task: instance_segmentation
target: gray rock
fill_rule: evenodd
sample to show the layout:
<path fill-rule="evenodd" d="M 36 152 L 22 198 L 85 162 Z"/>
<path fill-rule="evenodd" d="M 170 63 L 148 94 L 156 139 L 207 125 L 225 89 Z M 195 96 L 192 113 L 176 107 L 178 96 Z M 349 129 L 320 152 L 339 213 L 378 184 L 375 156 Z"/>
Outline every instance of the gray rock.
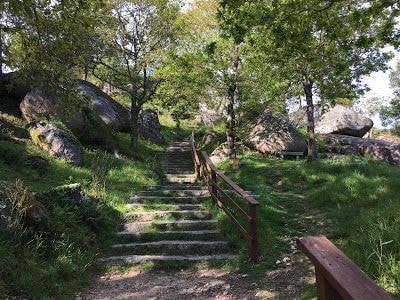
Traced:
<path fill-rule="evenodd" d="M 54 157 L 61 158 L 77 166 L 81 165 L 81 160 L 80 147 L 77 141 L 72 134 L 65 131 L 56 126 L 54 123 L 46 122 L 41 122 L 34 125 L 29 131 L 29 132 L 34 143 Z"/>
<path fill-rule="evenodd" d="M 315 129 L 317 133 L 324 134 L 338 134 L 359 137 L 363 137 L 373 126 L 373 121 L 367 117 L 366 117 L 350 108 L 341 105 L 337 105 L 329 111 L 323 115 L 317 123 Z"/>
<path fill-rule="evenodd" d="M 7 134 L 13 137 L 21 139 L 27 139 L 29 138 L 29 134 L 27 130 L 24 128 L 20 126 L 18 126 L 3 119 L 0 119 L 0 133 Z"/>
<path fill-rule="evenodd" d="M 229 152 L 227 143 L 225 142 L 217 147 L 211 154 L 210 156 L 210 160 L 215 164 L 217 164 L 229 159 Z M 237 144 L 236 147 L 236 153 L 239 154 L 249 149 L 244 145 L 240 144 Z"/>
<path fill-rule="evenodd" d="M 307 122 L 308 124 L 307 117 L 307 107 L 301 107 L 301 108 L 294 112 L 289 114 L 289 119 L 290 123 L 294 125 L 297 128 L 307 128 Z M 321 111 L 319 107 L 315 106 L 314 113 L 314 119 L 317 123 L 319 119 L 321 114 Z"/>
<path fill-rule="evenodd" d="M 251 124 L 248 137 L 245 141 L 245 144 L 250 148 L 258 151 L 264 154 L 277 154 L 281 152 L 305 152 L 307 148 L 306 142 L 294 126 L 283 118 L 274 116 L 272 112 L 267 109 Z"/>
<path fill-rule="evenodd" d="M 74 133 L 79 135 L 85 129 L 85 123 L 83 114 L 79 111 L 69 111 L 61 99 L 54 93 L 39 88 L 35 88 L 26 95 L 20 105 L 20 107 L 23 117 L 30 122 L 42 120 L 45 116 L 56 117 L 60 118 L 66 126 L 74 132 Z"/>
<path fill-rule="evenodd" d="M 20 104 L 23 99 L 27 93 L 31 90 L 31 87 L 27 85 L 20 79 L 20 75 L 17 70 L 17 72 L 4 73 L 0 75 L 0 111 L 13 115 L 17 117 L 21 117 Z"/>
<path fill-rule="evenodd" d="M 128 109 L 116 101 L 96 86 L 88 81 L 80 80 L 78 86 L 81 91 L 90 99 L 89 103 L 89 107 L 102 119 L 104 123 L 110 126 L 117 131 L 128 132 L 130 128 L 130 113 Z"/>
<path fill-rule="evenodd" d="M 27 164 L 33 169 L 37 170 L 39 173 L 41 175 L 48 170 L 48 169 L 50 165 L 49 161 L 43 157 L 34 155 L 33 155 L 26 157 Z"/>
<path fill-rule="evenodd" d="M 159 121 L 157 112 L 153 110 L 147 109 L 148 110 L 143 110 L 140 112 L 139 119 L 139 128 L 140 136 L 144 139 L 148 140 L 155 143 L 163 143 L 166 141 L 165 140 L 161 133 L 161 126 Z"/>
<path fill-rule="evenodd" d="M 47 193 L 53 193 L 62 194 L 63 198 L 67 200 L 71 203 L 78 206 L 92 204 L 92 201 L 90 197 L 86 194 L 82 188 L 81 184 L 77 183 L 66 185 L 65 185 L 54 188 Z"/>
<path fill-rule="evenodd" d="M 326 135 L 322 135 L 321 138 L 326 144 L 326 148 L 328 152 L 341 154 L 362 155 L 370 155 L 375 159 L 398 165 L 400 165 L 400 144 L 392 143 L 386 141 L 370 139 L 365 139 L 357 137 L 348 136 L 333 134 Z M 346 151 L 342 150 L 346 148 Z"/>

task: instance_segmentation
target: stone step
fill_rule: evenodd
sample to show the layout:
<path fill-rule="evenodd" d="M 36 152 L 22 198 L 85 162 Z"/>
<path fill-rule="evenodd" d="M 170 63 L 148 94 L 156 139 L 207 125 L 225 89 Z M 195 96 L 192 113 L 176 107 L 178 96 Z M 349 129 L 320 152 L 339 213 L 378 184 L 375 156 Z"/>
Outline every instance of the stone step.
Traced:
<path fill-rule="evenodd" d="M 194 170 L 192 169 L 183 169 L 167 168 L 163 168 L 165 174 L 180 175 L 192 175 L 194 174 Z"/>
<path fill-rule="evenodd" d="M 197 190 L 192 190 L 166 189 L 161 189 L 163 190 L 145 191 L 139 191 L 135 193 L 135 196 L 167 196 L 171 197 L 176 196 L 208 196 L 210 195 L 208 189 L 201 190 L 195 189 Z"/>
<path fill-rule="evenodd" d="M 193 179 L 191 178 L 196 178 L 196 175 L 192 173 L 193 174 L 176 174 L 164 173 L 164 176 L 167 178 L 188 178 Z"/>
<path fill-rule="evenodd" d="M 195 177 L 191 178 L 184 178 L 170 177 L 165 180 L 165 182 L 170 183 L 196 183 L 197 181 L 197 179 Z"/>
<path fill-rule="evenodd" d="M 113 245 L 110 250 L 110 254 L 115 255 L 124 255 L 128 254 L 145 255 L 151 254 L 152 255 L 202 255 L 229 253 L 231 250 L 229 243 L 225 241 L 202 241 L 172 240 L 160 240 L 158 241 L 129 243 Z"/>
<path fill-rule="evenodd" d="M 125 213 L 123 216 L 124 220 L 134 222 L 139 221 L 143 221 L 162 220 L 199 220 L 210 219 L 210 215 L 208 211 L 202 210 L 181 210 L 179 211 L 157 211 L 135 212 Z"/>
<path fill-rule="evenodd" d="M 179 262 L 177 261 L 186 262 L 202 262 L 218 260 L 232 260 L 237 258 L 239 256 L 232 254 L 220 254 L 216 255 L 173 255 L 169 256 L 165 255 L 135 255 L 117 256 L 113 256 L 101 259 L 102 262 L 107 263 L 114 263 L 135 264 L 152 261 L 151 262 L 171 261 Z"/>
<path fill-rule="evenodd" d="M 166 231 L 177 230 L 181 229 L 186 231 L 193 230 L 214 230 L 217 223 L 217 220 L 187 220 L 183 221 L 154 221 L 142 222 L 126 223 L 122 225 L 123 231 L 134 232 L 144 232 L 154 230 L 160 230 Z"/>
<path fill-rule="evenodd" d="M 187 184 L 183 185 L 167 184 L 169 185 L 164 185 L 148 186 L 143 188 L 144 191 L 151 191 L 158 190 L 156 191 L 164 190 L 168 190 L 172 189 L 177 190 L 203 190 L 207 189 L 206 187 L 199 185 L 191 185 Z"/>
<path fill-rule="evenodd" d="M 162 240 L 214 240 L 212 241 L 223 239 L 222 233 L 218 230 L 197 230 L 187 231 L 181 230 L 183 231 L 172 231 L 150 232 L 130 232 L 122 231 L 117 234 L 120 241 L 135 242 L 144 242 Z"/>
<path fill-rule="evenodd" d="M 164 209 L 170 211 L 195 210 L 194 211 L 203 209 L 203 206 L 198 204 L 154 204 L 134 203 L 130 203 L 125 206 L 129 209 L 142 210 L 149 211 L 160 210 Z"/>
<path fill-rule="evenodd" d="M 154 204 L 199 204 L 209 197 L 205 195 L 203 196 L 198 196 L 194 197 L 186 196 L 171 197 L 165 196 L 138 196 L 130 197 L 128 201 L 130 203 Z"/>

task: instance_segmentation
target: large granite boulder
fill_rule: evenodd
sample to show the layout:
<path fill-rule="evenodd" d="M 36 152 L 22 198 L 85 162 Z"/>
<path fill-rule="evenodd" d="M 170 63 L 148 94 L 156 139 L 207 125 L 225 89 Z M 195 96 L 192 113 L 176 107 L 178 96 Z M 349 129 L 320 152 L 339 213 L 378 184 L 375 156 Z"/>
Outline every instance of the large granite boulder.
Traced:
<path fill-rule="evenodd" d="M 216 124 L 222 121 L 224 117 L 224 111 L 225 111 L 224 107 L 216 108 L 212 108 L 208 106 L 208 105 L 204 103 L 200 103 L 199 106 L 199 113 L 195 118 L 197 122 L 201 125 L 203 125 L 207 126 Z"/>
<path fill-rule="evenodd" d="M 11 73 L 0 74 L 0 111 L 19 117 L 21 116 L 20 105 L 21 102 L 25 96 L 31 89 L 31 88 L 20 80 L 18 72 L 9 72 Z"/>
<path fill-rule="evenodd" d="M 295 111 L 289 114 L 289 119 L 290 123 L 294 125 L 297 128 L 307 128 L 307 122 L 308 124 L 307 115 L 307 107 L 302 107 Z M 314 111 L 314 122 L 318 122 L 319 119 L 321 114 L 321 109 L 317 106 L 315 106 Z"/>
<path fill-rule="evenodd" d="M 277 154 L 281 152 L 305 152 L 307 148 L 306 142 L 294 126 L 283 118 L 278 117 L 273 115 L 271 111 L 267 109 L 253 122 L 250 128 L 248 137 L 245 141 L 245 144 L 252 149 L 256 150 L 264 154 Z"/>
<path fill-rule="evenodd" d="M 154 143 L 163 143 L 166 141 L 165 140 L 161 133 L 161 126 L 159 121 L 158 114 L 156 111 L 148 109 L 143 109 L 145 110 L 141 110 L 139 117 L 139 128 L 140 136 L 144 139 L 148 140 Z"/>
<path fill-rule="evenodd" d="M 228 144 L 225 142 L 220 145 L 212 152 L 210 156 L 210 160 L 215 164 L 217 164 L 229 159 L 229 153 Z M 241 144 L 236 144 L 236 154 L 242 153 L 248 149 L 245 145 Z"/>
<path fill-rule="evenodd" d="M 322 135 L 321 138 L 325 143 L 325 152 L 341 154 L 362 155 L 362 156 L 369 155 L 375 159 L 385 161 L 393 164 L 400 165 L 400 144 L 380 140 L 370 139 L 365 139 L 357 137 L 348 136 L 333 134 L 326 135 Z"/>
<path fill-rule="evenodd" d="M 54 157 L 61 158 L 77 166 L 81 165 L 81 156 L 79 143 L 73 135 L 65 130 L 62 129 L 53 123 L 49 122 L 41 122 L 36 124 L 30 128 L 29 132 L 34 143 Z"/>
<path fill-rule="evenodd" d="M 317 133 L 324 134 L 338 134 L 359 137 L 363 137 L 373 126 L 373 121 L 370 119 L 348 107 L 340 105 L 337 105 L 329 111 L 323 115 L 317 123 L 315 129 Z"/>
<path fill-rule="evenodd" d="M 83 93 L 85 95 L 90 99 L 89 103 L 89 107 L 103 120 L 103 122 L 113 128 L 114 130 L 119 131 L 128 132 L 130 128 L 130 113 L 128 109 L 116 101 L 96 86 L 88 81 L 80 80 L 78 87 Z"/>
<path fill-rule="evenodd" d="M 30 122 L 43 120 L 42 119 L 47 116 L 52 117 L 57 117 L 61 119 L 65 125 L 75 133 L 79 135 L 85 129 L 85 120 L 81 111 L 68 109 L 65 104 L 55 93 L 39 88 L 35 88 L 26 95 L 20 105 L 20 107 L 23 117 Z"/>

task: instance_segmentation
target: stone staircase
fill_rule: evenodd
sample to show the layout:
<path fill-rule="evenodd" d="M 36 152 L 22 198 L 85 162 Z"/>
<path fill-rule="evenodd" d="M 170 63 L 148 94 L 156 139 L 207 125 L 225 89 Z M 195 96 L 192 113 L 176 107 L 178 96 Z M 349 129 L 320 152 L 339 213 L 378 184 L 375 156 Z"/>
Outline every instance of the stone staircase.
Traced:
<path fill-rule="evenodd" d="M 210 196 L 206 188 L 196 185 L 196 178 L 194 174 L 190 142 L 184 141 L 171 143 L 166 153 L 159 154 L 160 161 L 164 172 L 163 186 L 150 186 L 131 197 L 127 206 L 129 211 L 124 215 L 125 223 L 121 226 L 121 230 L 118 234 L 118 243 L 112 246 L 112 256 L 102 260 L 106 262 L 131 263 L 139 263 L 147 261 L 181 261 L 185 262 L 235 259 L 236 255 L 232 253 L 229 243 L 223 239 L 221 232 L 217 228 L 217 221 L 212 219 L 208 211 L 202 206 L 202 202 Z"/>

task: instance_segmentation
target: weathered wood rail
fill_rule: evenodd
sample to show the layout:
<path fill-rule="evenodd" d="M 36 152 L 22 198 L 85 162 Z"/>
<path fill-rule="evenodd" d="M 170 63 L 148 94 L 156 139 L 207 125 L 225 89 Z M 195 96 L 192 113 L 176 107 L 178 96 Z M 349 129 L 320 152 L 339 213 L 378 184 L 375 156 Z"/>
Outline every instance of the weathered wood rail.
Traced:
<path fill-rule="evenodd" d="M 315 271 L 317 291 L 317 300 L 389 300 L 393 299 L 383 291 L 375 282 L 359 269 L 357 265 L 352 261 L 331 242 L 325 236 L 315 237 L 310 236 L 297 240 L 297 246 L 308 257 L 315 267 Z"/>
<path fill-rule="evenodd" d="M 257 223 L 256 219 L 258 202 L 251 195 L 236 184 L 220 170 L 216 168 L 208 156 L 206 152 L 202 151 L 200 157 L 195 144 L 194 133 L 192 131 L 191 140 L 191 144 L 196 175 L 198 179 L 202 179 L 208 188 L 212 199 L 217 206 L 225 212 L 233 224 L 239 229 L 241 233 L 250 243 L 249 249 L 250 253 L 250 257 L 253 262 L 257 261 L 259 257 L 257 235 Z M 221 185 L 224 185 L 237 196 L 242 203 L 236 202 L 234 196 Z M 242 207 L 243 203 L 247 205 L 247 210 Z M 245 224 L 238 219 L 245 220 Z M 237 218 L 238 214 L 242 218 Z"/>

